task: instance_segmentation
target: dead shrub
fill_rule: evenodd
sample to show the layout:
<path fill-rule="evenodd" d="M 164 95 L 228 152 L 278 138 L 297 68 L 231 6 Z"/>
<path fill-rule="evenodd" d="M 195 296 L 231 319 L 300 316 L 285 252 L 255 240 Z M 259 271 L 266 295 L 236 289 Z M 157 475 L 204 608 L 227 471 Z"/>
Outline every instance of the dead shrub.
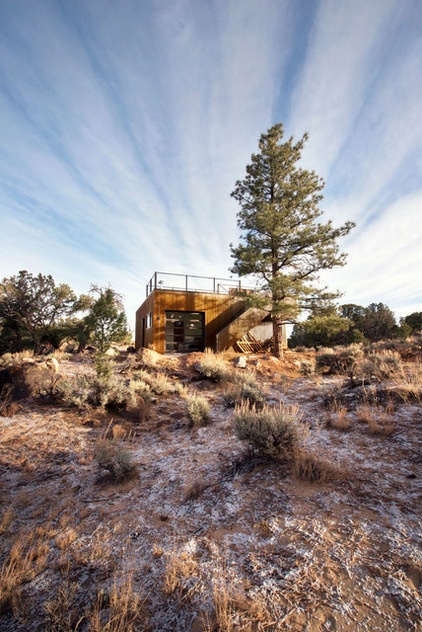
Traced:
<path fill-rule="evenodd" d="M 187 502 L 190 500 L 195 500 L 199 498 L 203 492 L 207 487 L 205 483 L 201 481 L 196 481 L 191 484 L 185 487 L 183 494 L 183 502 Z"/>
<path fill-rule="evenodd" d="M 8 532 L 11 525 L 13 521 L 14 515 L 13 511 L 10 507 L 6 509 L 2 515 L 0 522 L 0 536 Z"/>
<path fill-rule="evenodd" d="M 10 417 L 17 413 L 20 407 L 17 404 L 13 402 L 13 390 L 11 384 L 6 384 L 0 388 L 0 416 L 6 417 Z"/>
<path fill-rule="evenodd" d="M 316 370 L 316 363 L 315 359 L 304 359 L 300 361 L 300 371 L 303 375 L 308 376 L 310 376 L 314 374 Z"/>

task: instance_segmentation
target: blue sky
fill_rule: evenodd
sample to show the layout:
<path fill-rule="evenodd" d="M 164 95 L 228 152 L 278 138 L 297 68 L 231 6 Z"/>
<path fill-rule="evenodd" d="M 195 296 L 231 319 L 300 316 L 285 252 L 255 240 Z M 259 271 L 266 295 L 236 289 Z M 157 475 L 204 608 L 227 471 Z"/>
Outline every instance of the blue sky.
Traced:
<path fill-rule="evenodd" d="M 399 317 L 422 309 L 422 2 L 416 0 L 30 0 L 0 0 L 0 278 L 25 270 L 53 275 L 56 281 L 69 283 L 78 293 L 87 292 L 91 284 L 110 285 L 123 295 L 130 323 L 145 294 L 145 285 L 155 270 L 226 277 L 231 263 L 229 244 L 239 242 L 235 201 L 229 196 L 237 179 L 242 178 L 262 132 L 281 120 L 288 136 L 301 137 L 305 131 L 310 134 L 302 162 L 325 179 L 324 216 L 339 224 L 350 218 L 358 225 L 341 246 L 349 253 L 347 266 L 323 275 L 324 284 L 344 292 L 341 302 L 388 304 Z"/>

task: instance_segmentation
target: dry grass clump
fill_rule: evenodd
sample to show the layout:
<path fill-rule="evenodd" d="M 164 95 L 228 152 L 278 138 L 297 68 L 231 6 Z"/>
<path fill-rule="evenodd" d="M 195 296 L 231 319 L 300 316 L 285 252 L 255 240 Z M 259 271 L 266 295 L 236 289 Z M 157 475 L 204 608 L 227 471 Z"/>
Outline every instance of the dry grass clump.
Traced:
<path fill-rule="evenodd" d="M 255 632 L 278 629 L 277 624 L 277 618 L 270 611 L 265 599 L 256 595 L 249 597 L 240 578 L 228 570 L 224 560 L 216 558 L 212 582 L 211 611 L 204 616 L 205 632 Z"/>
<path fill-rule="evenodd" d="M 97 593 L 97 597 L 91 610 L 84 618 L 88 625 L 89 632 L 132 632 L 148 629 L 149 612 L 146 603 L 146 598 L 135 590 L 133 575 L 130 572 L 120 579 L 115 579 L 112 588 L 107 592 L 101 590 Z"/>
<path fill-rule="evenodd" d="M 303 447 L 298 447 L 294 453 L 292 460 L 292 471 L 293 475 L 296 479 L 311 482 L 316 482 L 323 483 L 334 480 L 342 480 L 347 477 L 347 472 L 338 470 L 340 469 L 334 465 L 320 455 L 316 456 Z"/>
<path fill-rule="evenodd" d="M 347 432 L 351 430 L 352 424 L 351 418 L 348 413 L 347 408 L 338 402 L 334 401 L 332 408 L 328 415 L 326 424 L 328 428 L 332 428 L 339 431 L 343 432 Z"/>
<path fill-rule="evenodd" d="M 279 460 L 288 460 L 298 444 L 299 437 L 298 424 L 300 417 L 298 406 L 288 406 L 281 404 L 277 407 L 264 406 L 260 411 L 254 407 L 250 407 L 247 403 L 243 403 L 235 409 L 234 417 L 235 421 L 235 430 L 237 437 L 241 440 L 247 441 L 253 450 L 267 457 Z"/>
<path fill-rule="evenodd" d="M 391 387 L 391 391 L 400 397 L 404 401 L 415 400 L 413 401 L 422 402 L 422 364 L 413 364 L 409 365 L 398 374 L 394 376 L 393 382 L 393 386 Z"/>
<path fill-rule="evenodd" d="M 129 452 L 121 447 L 117 442 L 106 439 L 100 439 L 95 446 L 94 456 L 101 470 L 105 470 L 111 479 L 117 482 L 120 482 L 134 475 L 136 470 Z"/>
<path fill-rule="evenodd" d="M 196 428 L 205 425 L 209 422 L 210 416 L 210 406 L 208 401 L 205 397 L 196 394 L 192 394 L 187 396 L 185 404 L 186 412 L 189 419 L 192 425 Z"/>
<path fill-rule="evenodd" d="M 35 530 L 28 533 L 21 532 L 17 537 L 3 563 L 0 574 L 0 613 L 12 610 L 15 616 L 22 613 L 23 607 L 21 596 L 21 589 L 24 584 L 30 581 L 38 575 L 43 572 L 46 567 L 49 550 L 49 546 Z"/>
<path fill-rule="evenodd" d="M 167 554 L 167 560 L 164 578 L 163 589 L 165 593 L 170 594 L 174 593 L 175 591 L 183 589 L 190 578 L 197 576 L 198 570 L 198 564 L 191 552 L 187 551 L 181 551 L 176 549 Z"/>
<path fill-rule="evenodd" d="M 47 632 L 73 632 L 78 629 L 82 620 L 78 611 L 76 602 L 76 598 L 79 587 L 77 583 L 66 579 L 58 587 L 54 598 L 46 602 L 44 607 L 46 614 Z"/>
<path fill-rule="evenodd" d="M 380 435 L 389 436 L 394 433 L 395 427 L 392 421 L 391 415 L 379 405 L 363 404 L 356 408 L 356 417 L 359 422 L 366 424 L 369 433 L 375 435 Z"/>

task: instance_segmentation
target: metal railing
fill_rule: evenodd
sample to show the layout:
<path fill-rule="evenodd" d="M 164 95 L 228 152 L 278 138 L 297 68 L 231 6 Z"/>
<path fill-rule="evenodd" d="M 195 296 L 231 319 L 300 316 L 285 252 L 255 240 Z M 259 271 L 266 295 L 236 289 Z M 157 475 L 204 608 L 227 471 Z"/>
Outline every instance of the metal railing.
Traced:
<path fill-rule="evenodd" d="M 226 294 L 233 294 L 252 289 L 250 288 L 242 287 L 240 279 L 228 279 L 171 273 L 155 272 L 146 286 L 146 296 L 156 289 L 192 292 Z"/>

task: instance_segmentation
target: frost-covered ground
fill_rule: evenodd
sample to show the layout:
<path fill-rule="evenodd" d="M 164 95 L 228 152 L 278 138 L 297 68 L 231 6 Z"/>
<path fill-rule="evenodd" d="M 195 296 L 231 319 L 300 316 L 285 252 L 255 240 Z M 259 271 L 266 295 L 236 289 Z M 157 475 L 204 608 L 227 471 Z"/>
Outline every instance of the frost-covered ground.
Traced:
<path fill-rule="evenodd" d="M 225 407 L 221 386 L 193 379 L 185 358 L 167 359 L 162 369 L 192 392 L 200 392 L 211 404 L 211 424 L 195 430 L 189 426 L 183 397 L 175 392 L 156 397 L 151 404 L 149 418 L 137 424 L 94 411 L 80 413 L 36 398 L 26 401 L 22 410 L 12 418 L 0 418 L 1 535 L 2 589 L 0 593 L 0 630 L 89 630 L 86 614 L 103 594 L 99 619 L 110 620 L 112 587 L 130 579 L 130 595 L 140 595 L 143 604 L 134 630 L 201 632 L 206 630 L 393 631 L 421 629 L 422 530 L 421 525 L 422 405 L 393 398 L 383 409 L 382 423 L 374 428 L 358 418 L 357 409 L 368 396 L 368 388 L 349 389 L 344 377 L 299 376 L 291 352 L 283 363 L 271 358 L 249 357 L 247 371 L 254 371 L 270 405 L 299 404 L 304 449 L 322 468 L 324 482 L 299 479 L 283 465 L 241 458 L 245 448 L 233 435 L 233 410 Z M 130 433 L 122 442 L 137 466 L 136 476 L 118 484 L 102 479 L 93 453 L 100 437 L 116 423 Z M 23 558 L 31 551 L 24 580 L 15 583 L 14 596 L 5 595 L 6 577 L 11 571 L 12 543 L 24 542 L 16 556 Z M 65 360 L 60 363 L 61 374 L 92 371 L 92 367 Z M 381 413 L 374 401 L 378 387 L 384 398 L 388 383 L 372 387 L 372 411 Z M 91 630 L 126 628 L 94 627 L 91 617 Z"/>

